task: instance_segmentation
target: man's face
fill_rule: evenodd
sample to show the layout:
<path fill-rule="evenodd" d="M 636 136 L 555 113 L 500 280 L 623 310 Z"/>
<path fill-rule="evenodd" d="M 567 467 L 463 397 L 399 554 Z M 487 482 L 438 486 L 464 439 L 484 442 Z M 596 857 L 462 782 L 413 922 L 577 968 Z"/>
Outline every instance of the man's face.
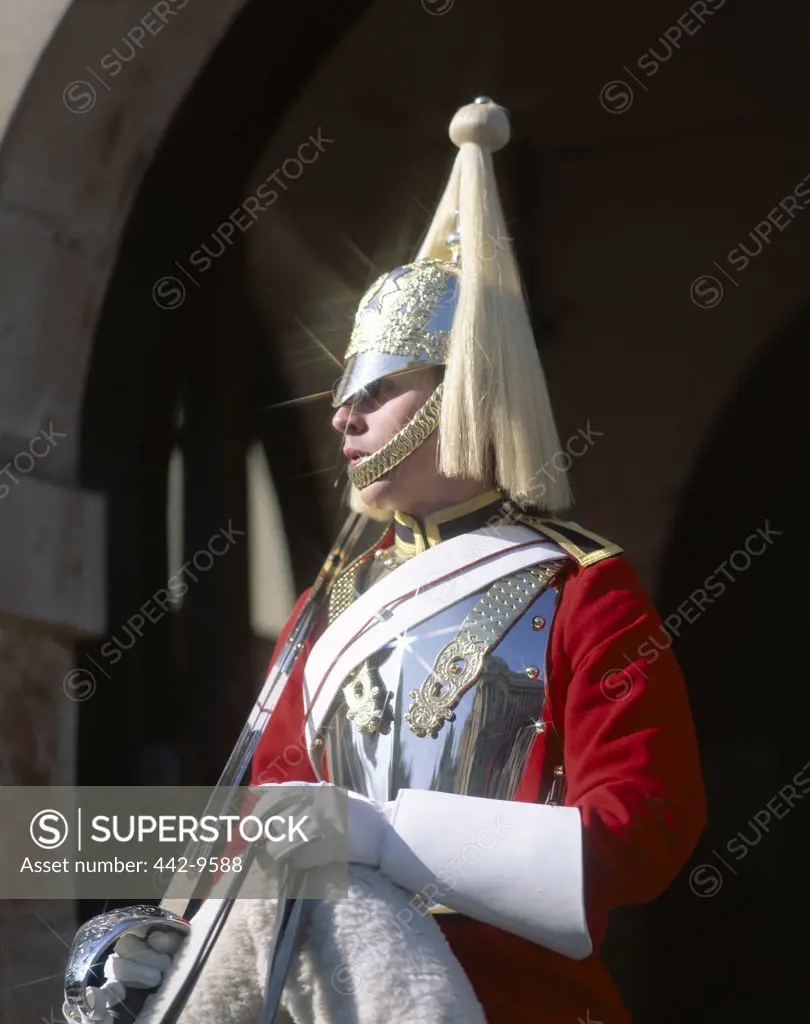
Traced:
<path fill-rule="evenodd" d="M 333 428 L 343 437 L 343 450 L 350 464 L 367 455 L 373 454 L 392 438 L 415 414 L 431 395 L 438 383 L 436 370 L 430 367 L 383 378 L 379 391 L 374 397 L 364 397 L 355 404 L 348 403 L 337 410 L 332 420 Z M 428 439 L 398 465 L 360 492 L 363 502 L 373 508 L 394 510 L 406 507 L 438 477 L 437 456 L 438 431 L 434 431 Z"/>

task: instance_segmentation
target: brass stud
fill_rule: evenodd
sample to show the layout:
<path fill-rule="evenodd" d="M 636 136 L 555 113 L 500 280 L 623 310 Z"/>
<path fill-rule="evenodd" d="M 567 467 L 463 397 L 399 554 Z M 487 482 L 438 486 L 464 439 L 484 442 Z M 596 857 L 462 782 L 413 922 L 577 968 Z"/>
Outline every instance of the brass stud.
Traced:
<path fill-rule="evenodd" d="M 526 676 L 531 679 L 535 679 L 539 677 L 540 671 L 537 666 L 528 666 L 525 671 Z"/>
<path fill-rule="evenodd" d="M 546 729 L 546 724 L 543 722 L 537 722 L 534 727 L 536 734 L 541 735 L 545 733 Z"/>
<path fill-rule="evenodd" d="M 545 621 L 544 617 L 540 616 L 534 616 L 531 623 L 533 629 L 536 631 L 543 629 L 545 625 Z"/>
<path fill-rule="evenodd" d="M 323 739 L 320 737 L 315 737 L 313 741 L 313 745 L 314 747 L 318 747 L 323 745 Z"/>

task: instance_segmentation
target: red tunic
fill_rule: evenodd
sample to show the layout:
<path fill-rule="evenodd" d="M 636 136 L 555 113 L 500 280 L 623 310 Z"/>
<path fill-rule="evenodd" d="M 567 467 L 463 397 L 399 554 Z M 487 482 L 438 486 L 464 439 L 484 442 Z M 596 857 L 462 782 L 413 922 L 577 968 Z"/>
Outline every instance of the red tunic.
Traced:
<path fill-rule="evenodd" d="M 683 676 L 662 632 L 661 621 L 629 563 L 616 555 L 587 568 L 578 568 L 566 581 L 550 637 L 549 682 L 545 732 L 537 737 L 516 799 L 536 801 L 552 767 L 560 762 L 562 741 L 567 782 L 564 804 L 579 807 L 583 820 L 586 910 L 595 953 L 577 962 L 488 925 L 452 915 L 437 915 L 437 920 L 470 979 L 491 1024 L 578 1024 L 627 1024 L 629 1017 L 598 954 L 611 908 L 653 900 L 670 884 L 690 855 L 705 824 L 705 798 L 694 729 Z M 303 731 L 302 673 L 305 660 L 322 626 L 308 639 L 254 755 L 252 782 L 316 781 L 307 756 Z M 279 639 L 277 652 L 307 594 L 303 594 Z"/>

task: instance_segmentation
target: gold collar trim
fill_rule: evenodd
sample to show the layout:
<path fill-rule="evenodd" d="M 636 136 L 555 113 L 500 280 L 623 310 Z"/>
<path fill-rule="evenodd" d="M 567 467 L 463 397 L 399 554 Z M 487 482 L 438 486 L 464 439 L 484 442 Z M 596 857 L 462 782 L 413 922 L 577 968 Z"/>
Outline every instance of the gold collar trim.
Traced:
<path fill-rule="evenodd" d="M 478 528 L 486 523 L 490 517 L 496 514 L 505 500 L 497 489 L 490 489 L 472 498 L 429 514 L 423 521 L 398 510 L 394 515 L 394 550 L 399 559 L 409 558 L 439 544 L 443 540 L 469 530 Z"/>

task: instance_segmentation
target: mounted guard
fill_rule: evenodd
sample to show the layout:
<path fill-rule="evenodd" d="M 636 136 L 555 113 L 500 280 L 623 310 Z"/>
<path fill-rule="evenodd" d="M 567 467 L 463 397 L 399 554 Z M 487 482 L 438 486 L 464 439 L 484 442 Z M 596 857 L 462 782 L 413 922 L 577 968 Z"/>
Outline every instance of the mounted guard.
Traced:
<path fill-rule="evenodd" d="M 458 111 L 449 128 L 458 156 L 426 238 L 413 262 L 380 275 L 362 298 L 335 393 L 333 422 L 346 454 L 353 515 L 314 588 L 301 596 L 277 644 L 267 689 L 246 732 L 253 786 L 337 786 L 349 791 L 350 900 L 301 908 L 298 901 L 208 900 L 188 927 L 178 918 L 129 923 L 105 965 L 106 983 L 88 987 L 81 971 L 65 1009 L 70 1021 L 122 1020 L 127 988 L 158 989 L 137 1021 L 167 1024 L 167 988 L 184 963 L 195 962 L 214 930 L 220 935 L 174 1023 L 263 1024 L 267 1021 L 537 1022 L 573 1024 L 578 1018 L 621 1024 L 630 1020 L 598 954 L 612 908 L 652 900 L 672 881 L 694 848 L 705 818 L 704 792 L 692 720 L 682 674 L 669 648 L 643 656 L 661 621 L 618 546 L 564 517 L 572 499 L 564 470 L 547 471 L 562 450 L 493 171 L 492 154 L 508 143 L 510 129 L 504 109 L 482 96 Z M 97 919 L 94 956 L 110 953 L 110 934 Z"/>

